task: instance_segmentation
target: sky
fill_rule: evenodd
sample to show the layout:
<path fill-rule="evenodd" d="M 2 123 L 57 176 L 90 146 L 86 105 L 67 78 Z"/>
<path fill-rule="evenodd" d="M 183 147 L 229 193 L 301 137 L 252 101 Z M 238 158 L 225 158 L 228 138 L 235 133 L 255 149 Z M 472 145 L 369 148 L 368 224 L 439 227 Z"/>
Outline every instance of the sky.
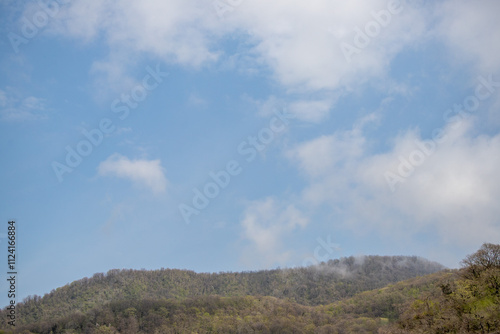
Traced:
<path fill-rule="evenodd" d="M 418 255 L 456 269 L 462 259 L 486 242 L 498 243 L 500 236 L 500 57 L 500 2 L 493 0 L 406 0 L 299 1 L 229 0 L 94 0 L 56 0 L 22 1 L 0 0 L 0 220 L 1 276 L 7 273 L 7 222 L 16 220 L 17 301 L 31 295 L 42 295 L 73 281 L 115 268 L 151 269 L 176 268 L 204 272 L 241 271 L 302 266 L 351 255 Z M 0 293 L 0 305 L 9 303 L 6 293 Z M 2 279 L 2 292 L 8 287 Z"/>

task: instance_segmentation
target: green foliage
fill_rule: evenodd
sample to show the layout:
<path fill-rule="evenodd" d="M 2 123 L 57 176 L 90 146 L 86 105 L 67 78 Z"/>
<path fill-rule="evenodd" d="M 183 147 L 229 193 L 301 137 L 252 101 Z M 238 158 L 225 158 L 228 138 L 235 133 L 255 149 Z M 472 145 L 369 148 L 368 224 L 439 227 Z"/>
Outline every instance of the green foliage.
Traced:
<path fill-rule="evenodd" d="M 35 297 L 20 305 L 27 317 L 40 317 L 26 322 L 16 329 L 16 333 L 267 333 L 376 333 L 380 334 L 409 333 L 500 333 L 500 267 L 496 262 L 496 245 L 485 244 L 478 252 L 467 257 L 461 270 L 446 270 L 423 276 L 414 275 L 419 271 L 432 271 L 433 265 L 416 258 L 386 257 L 347 258 L 324 263 L 316 267 L 243 273 L 198 274 L 188 271 L 175 270 L 147 271 L 112 271 L 105 275 L 99 274 L 56 290 L 43 298 Z M 412 274 L 417 277 L 397 282 L 399 277 Z M 64 312 L 60 306 L 72 307 L 71 312 Z M 81 302 L 81 306 L 73 304 L 74 300 Z"/>
<path fill-rule="evenodd" d="M 26 325 L 19 329 L 41 334 L 76 333 L 229 333 L 377 333 L 379 328 L 386 324 L 388 320 L 366 317 L 354 317 L 349 315 L 333 316 L 326 313 L 323 307 L 319 306 L 314 307 L 302 305 L 272 297 L 258 297 L 254 296 L 236 297 L 228 297 L 208 296 L 182 300 L 161 300 L 123 301 L 111 303 L 93 310 L 77 322 L 70 323 L 69 318 Z M 111 322 L 104 324 L 100 321 L 99 316 L 102 312 L 110 313 L 112 317 Z"/>
<path fill-rule="evenodd" d="M 189 298 L 214 295 L 225 296 L 271 296 L 310 306 L 326 304 L 353 296 L 359 292 L 383 287 L 388 284 L 410 278 L 435 272 L 442 269 L 441 265 L 416 257 L 390 256 L 367 256 L 362 258 L 352 257 L 334 260 L 315 266 L 306 268 L 284 269 L 236 273 L 197 273 L 185 270 L 166 269 L 150 271 L 142 270 L 111 270 L 105 274 L 99 273 L 90 278 L 86 278 L 57 289 L 42 297 L 36 296 L 28 298 L 17 306 L 23 317 L 19 320 L 21 325 L 66 317 L 71 314 L 79 316 L 86 314 L 97 307 L 116 300 L 123 301 L 166 299 L 182 300 Z M 0 311 L 0 327 L 5 327 L 5 318 Z"/>
<path fill-rule="evenodd" d="M 500 333 L 500 245 L 485 244 L 477 252 L 469 256 L 461 263 L 465 266 L 450 279 L 444 280 L 438 284 L 439 289 L 424 293 L 415 300 L 405 305 L 397 325 L 392 328 L 388 333 Z"/>

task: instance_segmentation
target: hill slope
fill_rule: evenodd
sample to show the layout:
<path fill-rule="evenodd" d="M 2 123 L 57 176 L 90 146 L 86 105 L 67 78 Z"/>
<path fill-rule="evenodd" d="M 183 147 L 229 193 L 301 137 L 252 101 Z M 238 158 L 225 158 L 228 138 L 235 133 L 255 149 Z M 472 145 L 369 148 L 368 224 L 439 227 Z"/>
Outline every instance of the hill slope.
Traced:
<path fill-rule="evenodd" d="M 420 270 L 429 270 L 437 265 L 417 258 L 391 257 L 367 257 L 362 259 L 348 258 L 334 261 L 315 267 L 246 273 L 198 274 L 187 271 L 173 270 L 149 271 L 116 271 L 75 282 L 41 298 L 31 298 L 20 309 L 25 324 L 16 326 L 14 333 L 41 333 L 45 334 L 72 333 L 263 333 L 363 333 L 386 334 L 425 333 L 500 333 L 500 245 L 484 244 L 480 250 L 465 259 L 461 270 L 445 270 L 363 292 L 364 287 Z M 348 298 L 340 298 L 321 305 L 322 297 L 317 295 L 322 283 L 327 285 L 323 292 L 336 296 L 361 291 Z M 75 306 L 78 301 L 87 301 L 87 307 L 95 296 L 109 301 L 97 302 L 87 310 Z M 160 294 L 154 297 L 143 297 L 155 291 L 162 293 L 173 293 L 168 299 Z M 206 295 L 205 291 L 225 292 L 226 296 Z M 283 295 L 287 297 L 262 296 L 258 291 Z M 75 310 L 61 311 L 61 306 L 73 306 Z M 105 288 L 100 294 L 95 294 L 98 288 Z M 170 290 L 160 290 L 166 284 Z M 5 320 L 5 309 L 0 315 Z M 73 299 L 69 293 L 77 293 Z M 201 291 L 200 295 L 188 296 Z M 250 292 L 255 295 L 240 295 Z M 4 321 L 1 328 L 6 328 Z"/>
<path fill-rule="evenodd" d="M 208 274 L 182 270 L 165 269 L 152 271 L 122 270 L 112 270 L 105 274 L 96 274 L 91 279 L 86 278 L 57 289 L 41 298 L 36 296 L 27 299 L 18 305 L 18 313 L 22 315 L 20 325 L 60 318 L 76 313 L 84 314 L 100 306 L 116 301 L 156 300 L 165 299 L 181 300 L 203 296 L 271 296 L 307 306 L 327 304 L 352 296 L 359 292 L 382 287 L 388 284 L 414 277 L 429 274 L 444 268 L 440 265 L 418 257 L 388 256 L 367 256 L 360 258 L 352 257 L 329 261 L 320 265 L 306 268 L 286 269 L 252 272 Z"/>
<path fill-rule="evenodd" d="M 416 298 L 407 302 L 401 307 L 398 322 L 387 333 L 500 333 L 500 245 L 485 243 L 477 252 L 468 256 L 462 263 L 464 267 L 455 275 L 441 282 L 437 287 L 421 294 Z"/>
<path fill-rule="evenodd" d="M 86 313 L 76 312 L 61 319 L 41 321 L 19 328 L 19 332 L 26 329 L 32 333 L 41 333 L 45 334 L 56 333 L 347 333 L 377 333 L 381 330 L 390 330 L 390 322 L 398 320 L 398 309 L 424 293 L 435 292 L 439 284 L 455 274 L 451 272 L 441 272 L 405 281 L 384 288 L 361 293 L 352 298 L 326 305 L 314 306 L 306 306 L 291 301 L 265 296 L 243 296 L 233 297 L 205 296 L 180 300 L 132 300 L 116 301 L 94 308 Z"/>

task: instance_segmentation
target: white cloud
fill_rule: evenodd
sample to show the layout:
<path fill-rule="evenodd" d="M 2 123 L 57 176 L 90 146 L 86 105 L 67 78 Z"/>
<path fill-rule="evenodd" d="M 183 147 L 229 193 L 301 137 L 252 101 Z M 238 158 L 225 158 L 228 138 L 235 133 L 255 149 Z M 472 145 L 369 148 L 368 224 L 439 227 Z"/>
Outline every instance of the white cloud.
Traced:
<path fill-rule="evenodd" d="M 318 123 L 325 119 L 328 115 L 333 102 L 326 100 L 308 101 L 302 100 L 291 103 L 289 107 L 289 111 L 296 116 L 299 120 L 311 122 Z"/>
<path fill-rule="evenodd" d="M 239 70 L 249 68 L 270 69 L 273 77 L 287 88 L 296 92 L 329 91 L 351 87 L 374 77 L 383 77 L 388 69 L 391 60 L 403 47 L 414 44 L 422 35 L 429 16 L 417 5 L 405 3 L 400 13 L 390 15 L 390 19 L 360 52 L 348 63 L 340 47 L 343 42 L 353 44 L 356 26 L 363 30 L 367 24 L 375 21 L 372 12 L 388 11 L 388 0 L 355 0 L 347 2 L 324 0 L 316 0 L 305 2 L 294 2 L 279 0 L 271 2 L 262 0 L 246 1 L 226 15 L 225 19 L 219 20 L 211 0 L 187 1 L 178 0 L 114 1 L 89 2 L 84 0 L 76 0 L 62 9 L 51 30 L 70 37 L 76 37 L 86 42 L 101 39 L 110 46 L 109 60 L 99 60 L 98 64 L 109 62 L 125 62 L 136 59 L 135 54 L 153 55 L 169 63 L 197 67 L 217 61 L 224 52 L 221 41 L 228 36 L 238 35 L 246 51 L 238 50 L 236 62 Z M 329 105 L 318 101 L 311 106 L 314 110 L 305 114 L 301 105 L 296 105 L 297 111 L 307 120 L 316 122 L 326 114 Z M 104 71 L 107 67 L 112 73 L 121 73 L 112 66 L 100 66 Z M 223 59 L 234 59 L 234 55 L 230 54 Z M 127 55 L 120 59 L 116 54 Z"/>
<path fill-rule="evenodd" d="M 251 244 L 244 254 L 244 262 L 250 262 L 257 267 L 269 267 L 275 265 L 285 265 L 290 259 L 291 253 L 284 248 L 283 243 L 286 237 L 298 228 L 303 228 L 308 224 L 308 220 L 294 205 L 284 205 L 272 198 L 268 198 L 262 201 L 257 201 L 250 204 L 247 208 L 241 223 L 243 230 L 244 238 L 250 241 Z"/>
<path fill-rule="evenodd" d="M 259 109 L 259 115 L 265 117 L 270 117 L 278 110 L 287 110 L 287 112 L 293 115 L 297 120 L 310 123 L 319 123 L 328 118 L 330 112 L 333 108 L 340 94 L 329 94 L 328 98 L 323 96 L 319 97 L 303 96 L 305 94 L 297 94 L 294 96 L 289 96 L 288 101 L 272 96 L 268 97 L 266 100 L 260 101 L 251 100 Z"/>
<path fill-rule="evenodd" d="M 211 50 L 215 31 L 210 26 L 212 20 L 216 22 L 216 17 L 211 17 L 211 2 L 172 0 L 167 1 L 153 0 L 139 1 L 125 0 L 111 0 L 97 1 L 75 0 L 68 5 L 61 7 L 57 19 L 51 22 L 50 32 L 72 38 L 76 38 L 84 43 L 90 43 L 96 41 L 104 41 L 109 48 L 109 55 L 95 61 L 90 71 L 96 76 L 96 93 L 100 99 L 106 94 L 115 94 L 134 84 L 133 73 L 135 64 L 145 56 L 161 59 L 165 62 L 198 68 L 203 65 L 217 60 L 219 54 Z"/>
<path fill-rule="evenodd" d="M 153 56 L 170 63 L 197 67 L 216 62 L 226 52 L 222 48 L 224 38 L 237 36 L 244 47 L 222 59 L 233 59 L 237 55 L 236 66 L 267 71 L 289 91 L 306 93 L 324 91 L 351 90 L 372 79 L 386 80 L 392 59 L 402 50 L 424 43 L 434 37 L 445 40 L 458 57 L 471 57 L 479 63 L 482 70 L 489 73 L 498 70 L 500 62 L 496 56 L 500 50 L 499 22 L 494 18 L 500 7 L 496 0 L 485 0 L 478 2 L 448 0 L 442 5 L 417 1 L 401 1 L 401 11 L 390 13 L 389 0 L 358 0 L 348 1 L 314 0 L 306 2 L 279 0 L 271 2 L 262 0 L 245 1 L 220 21 L 211 0 L 186 1 L 176 0 L 119 1 L 115 0 L 96 1 L 74 0 L 68 5 L 62 6 L 56 20 L 51 21 L 50 31 L 87 42 L 102 40 L 109 46 L 109 55 L 104 59 L 97 60 L 93 67 L 97 72 L 104 71 L 113 84 L 119 84 L 121 78 L 126 79 L 130 71 L 119 68 L 132 66 L 141 55 Z M 317 122 L 325 116 L 329 107 L 327 102 L 313 99 L 309 103 L 302 98 L 307 105 L 295 104 L 296 111 L 307 121 Z M 379 26 L 366 45 L 361 48 L 355 44 L 356 29 L 366 32 L 370 27 Z M 359 48 L 348 63 L 341 48 L 343 42 Z M 436 23 L 436 35 L 426 33 Z M 379 18 L 376 13 L 390 14 L 388 18 Z"/>
<path fill-rule="evenodd" d="M 395 140 L 394 145 L 385 153 L 370 154 L 364 145 L 367 140 L 359 131 L 354 130 L 318 138 L 295 147 L 289 154 L 308 178 L 310 183 L 303 192 L 302 200 L 313 208 L 325 204 L 337 212 L 345 227 L 354 231 L 366 230 L 376 232 L 393 240 L 408 238 L 415 240 L 415 236 L 430 228 L 441 243 L 435 247 L 453 244 L 476 245 L 486 241 L 500 240 L 500 208 L 497 203 L 500 193 L 500 176 L 497 171 L 500 164 L 500 136 L 475 135 L 471 120 L 463 120 L 457 127 L 449 126 L 444 129 L 446 136 L 442 143 L 429 147 L 431 154 L 425 155 L 422 164 L 415 164 L 413 174 L 403 178 L 404 182 L 396 184 L 396 191 L 392 192 L 384 176 L 388 170 L 397 174 L 401 163 L 400 157 L 408 161 L 414 152 L 419 151 L 425 142 L 416 130 L 408 131 Z"/>
<path fill-rule="evenodd" d="M 113 53 L 109 55 L 108 59 L 94 61 L 90 69 L 90 73 L 94 76 L 94 93 L 98 101 L 107 101 L 108 95 L 111 93 L 117 96 L 124 92 L 128 92 L 135 86 L 140 85 L 140 82 L 130 76 L 125 65 L 128 65 L 129 60 L 126 53 L 120 54 Z M 147 73 L 144 69 L 143 73 Z"/>
<path fill-rule="evenodd" d="M 209 40 L 206 36 L 210 34 L 208 26 L 211 21 L 205 17 L 210 15 L 211 7 L 202 1 L 188 2 L 180 0 L 159 1 L 149 0 L 139 2 L 130 0 L 118 1 L 113 0 L 101 1 L 74 0 L 71 5 L 64 9 L 64 13 L 58 16 L 58 26 L 52 29 L 58 33 L 79 38 L 85 41 L 89 41 L 99 38 L 104 38 L 113 49 L 127 52 L 145 52 L 176 63 L 198 66 L 207 61 L 214 61 L 218 56 L 210 50 Z"/>
<path fill-rule="evenodd" d="M 122 178 L 129 179 L 138 184 L 146 187 L 155 193 L 160 193 L 165 192 L 167 185 L 167 180 L 165 177 L 163 168 L 160 160 L 131 160 L 119 154 L 115 153 L 99 164 L 98 169 L 99 175 L 111 175 Z"/>
<path fill-rule="evenodd" d="M 500 22 L 497 15 L 500 11 L 500 2 L 493 0 L 470 1 L 462 0 L 448 0 L 440 7 L 439 14 L 442 18 L 438 28 L 438 32 L 441 36 L 451 47 L 453 59 L 463 61 L 473 60 L 477 66 L 477 70 L 486 75 L 500 71 L 500 59 L 498 55 L 500 52 Z"/>
<path fill-rule="evenodd" d="M 21 97 L 21 95 L 13 89 L 8 87 L 4 90 L 0 89 L 0 119 L 4 121 L 31 121 L 35 120 L 46 119 L 48 110 L 45 99 L 29 96 L 25 98 Z"/>
<path fill-rule="evenodd" d="M 31 96 L 30 96 L 23 100 L 22 105 L 24 107 L 27 109 L 34 110 L 45 110 L 45 103 L 43 99 L 41 99 Z"/>
<path fill-rule="evenodd" d="M 473 80 L 480 75 L 486 77 L 493 74 L 497 82 L 500 77 L 500 42 L 500 22 L 497 17 L 500 10 L 500 2 L 493 0 L 485 0 L 472 2 L 463 0 L 448 0 L 441 5 L 436 13 L 441 17 L 437 30 L 437 34 L 449 47 L 447 58 L 458 66 L 472 65 L 471 71 Z M 500 117 L 498 112 L 500 104 L 500 95 L 497 94 L 492 107 L 485 120 L 486 126 L 493 125 L 497 127 L 500 123 Z"/>
<path fill-rule="evenodd" d="M 385 72 L 391 59 L 402 47 L 411 43 L 422 34 L 426 19 L 420 10 L 405 3 L 401 13 L 392 16 L 390 23 L 383 27 L 378 35 L 372 38 L 369 45 L 353 57 L 353 61 L 348 63 L 340 47 L 343 41 L 352 45 L 355 34 L 354 28 L 359 26 L 362 30 L 368 22 L 375 21 L 370 12 L 387 10 L 387 1 L 377 1 L 359 0 L 346 2 L 322 0 L 315 0 L 307 2 L 273 1 L 255 0 L 241 5 L 231 16 L 236 27 L 243 28 L 248 31 L 256 46 L 254 50 L 266 64 L 272 68 L 277 80 L 288 87 L 310 90 L 335 89 L 354 83 L 365 81 L 373 76 L 379 76 Z"/>
<path fill-rule="evenodd" d="M 289 156 L 297 159 L 302 170 L 312 177 L 317 177 L 329 173 L 341 164 L 348 163 L 358 158 L 363 152 L 363 147 L 365 140 L 361 135 L 359 128 L 351 131 L 327 136 L 322 136 L 313 140 L 300 145 L 288 153 Z"/>

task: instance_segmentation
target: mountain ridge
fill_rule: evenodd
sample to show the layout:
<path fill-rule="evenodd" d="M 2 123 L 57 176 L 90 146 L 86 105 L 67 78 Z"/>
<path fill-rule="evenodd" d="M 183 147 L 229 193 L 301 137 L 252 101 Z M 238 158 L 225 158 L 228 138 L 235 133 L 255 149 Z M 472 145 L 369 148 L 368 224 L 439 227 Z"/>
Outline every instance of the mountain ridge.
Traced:
<path fill-rule="evenodd" d="M 270 296 L 201 296 L 179 300 L 167 299 L 116 300 L 106 304 L 97 306 L 85 313 L 75 312 L 64 317 L 42 321 L 22 326 L 18 330 L 23 333 L 183 333 L 349 333 L 379 333 L 379 329 L 390 329 L 389 325 L 398 319 L 398 308 L 424 293 L 439 291 L 439 282 L 444 282 L 452 276 L 456 276 L 456 270 L 446 270 L 392 284 L 383 288 L 363 292 L 349 298 L 325 305 L 309 306 Z"/>
<path fill-rule="evenodd" d="M 42 297 L 36 296 L 26 298 L 23 302 L 18 304 L 18 311 L 24 315 L 21 320 L 23 324 L 64 317 L 74 312 L 87 312 L 96 306 L 115 301 L 121 301 L 145 299 L 168 299 L 179 300 L 214 295 L 226 297 L 242 296 L 268 296 L 286 300 L 307 306 L 326 304 L 353 296 L 360 292 L 383 287 L 388 284 L 419 276 L 433 273 L 444 269 L 443 265 L 415 256 L 373 256 L 349 257 L 327 261 L 316 266 L 243 272 L 199 273 L 190 270 L 170 269 L 150 270 L 115 269 L 105 273 L 96 273 L 90 278 L 84 278 L 56 289 Z"/>

